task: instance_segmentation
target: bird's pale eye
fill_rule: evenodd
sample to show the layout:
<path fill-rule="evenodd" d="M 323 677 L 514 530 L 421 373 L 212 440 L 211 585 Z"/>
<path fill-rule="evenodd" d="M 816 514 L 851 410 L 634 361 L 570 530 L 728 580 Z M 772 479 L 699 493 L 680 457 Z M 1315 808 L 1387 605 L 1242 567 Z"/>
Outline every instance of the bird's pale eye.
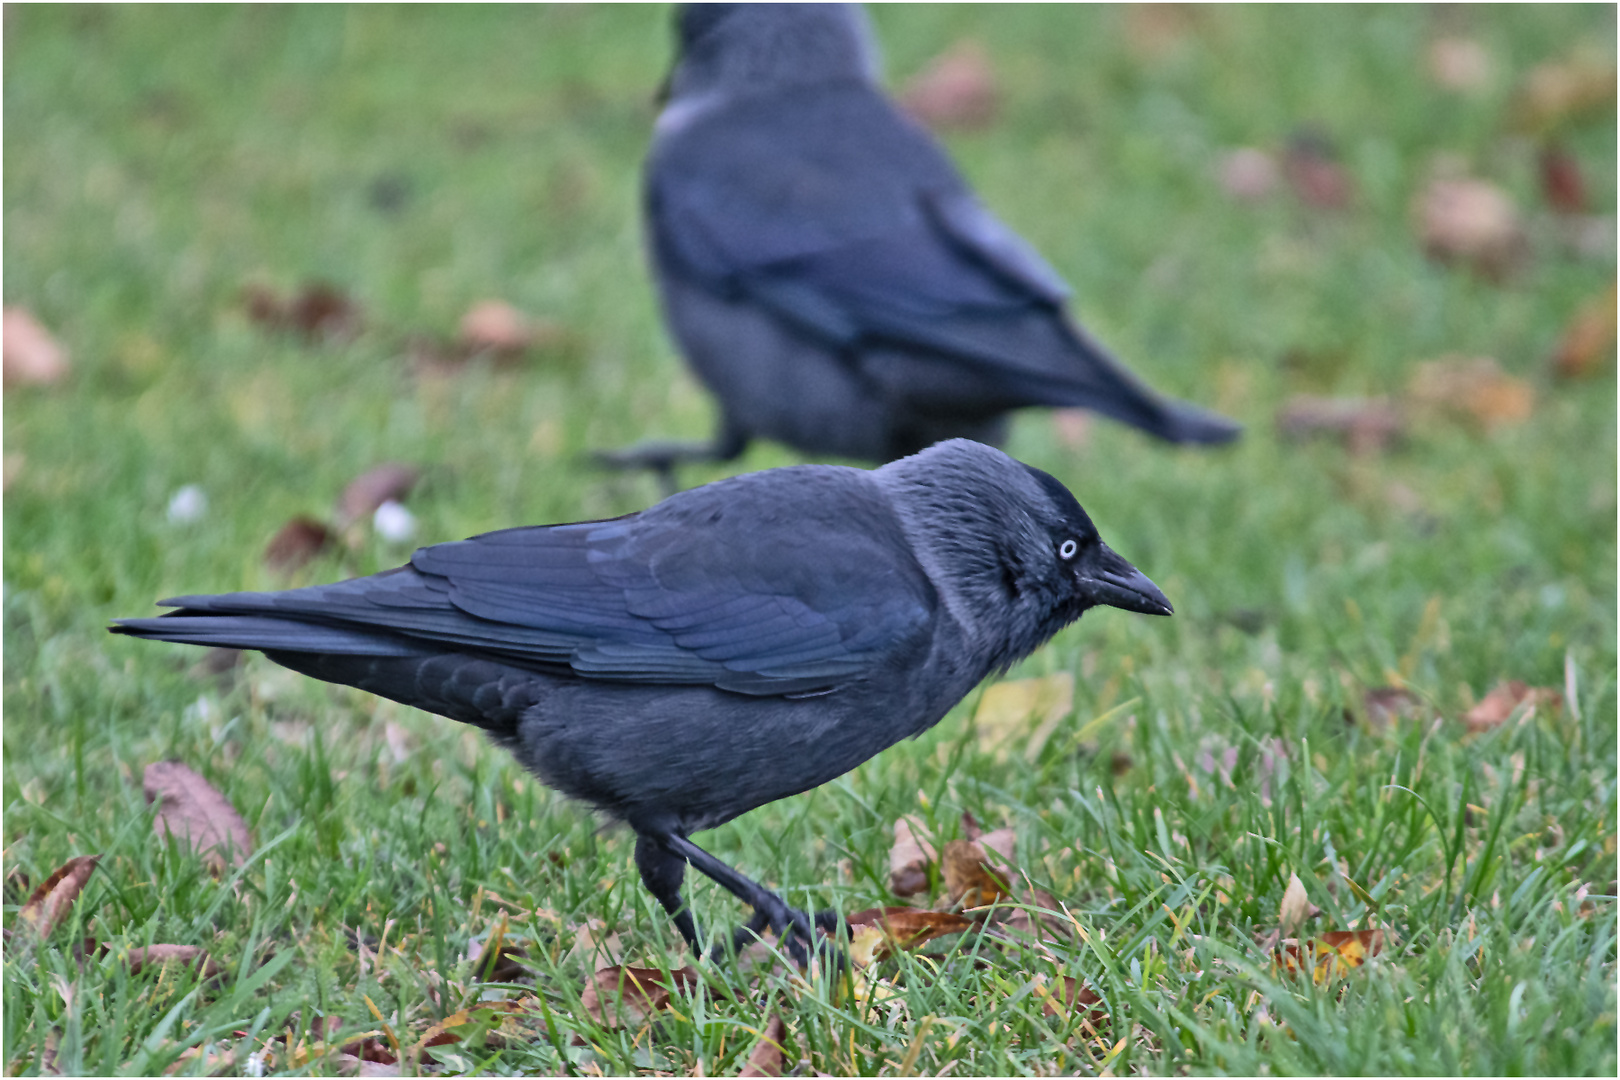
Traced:
<path fill-rule="evenodd" d="M 1076 555 L 1078 548 L 1078 542 L 1071 538 L 1063 541 L 1058 550 L 1059 557 L 1066 562 L 1071 559 Z"/>

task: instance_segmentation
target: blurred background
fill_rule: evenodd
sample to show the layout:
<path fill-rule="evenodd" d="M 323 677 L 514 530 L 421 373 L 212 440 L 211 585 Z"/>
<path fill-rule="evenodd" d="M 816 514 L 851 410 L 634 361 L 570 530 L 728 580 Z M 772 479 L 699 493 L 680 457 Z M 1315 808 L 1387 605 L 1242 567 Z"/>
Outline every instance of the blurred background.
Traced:
<path fill-rule="evenodd" d="M 4 494 L 6 864 L 42 879 L 69 853 L 139 848 L 142 799 L 130 767 L 175 755 L 210 773 L 265 835 L 307 816 L 321 852 L 382 835 L 410 861 L 390 785 L 418 771 L 450 806 L 518 770 L 456 725 L 297 681 L 254 659 L 235 691 L 190 671 L 197 655 L 108 637 L 103 626 L 177 593 L 284 587 L 387 568 L 421 544 L 511 525 L 616 516 L 658 499 L 653 479 L 594 471 L 585 454 L 647 437 L 706 438 L 714 409 L 662 332 L 641 249 L 639 174 L 672 48 L 669 9 L 638 6 L 6 6 L 4 17 Z M 1023 666 L 1022 675 L 1075 672 L 1076 726 L 1135 696 L 1137 714 L 1088 734 L 1057 786 L 1167 792 L 1197 753 L 1241 732 L 1314 735 L 1333 760 L 1412 761 L 1417 742 L 1373 724 L 1369 690 L 1406 687 L 1435 715 L 1460 718 L 1502 680 L 1564 688 L 1568 662 L 1584 674 L 1587 732 L 1568 793 L 1592 841 L 1579 876 L 1613 892 L 1615 597 L 1615 8 L 1611 5 L 1329 7 L 893 5 L 872 9 L 891 89 L 939 135 L 987 205 L 1070 280 L 1083 321 L 1154 387 L 1243 421 L 1247 434 L 1227 451 L 1176 450 L 1085 414 L 1020 413 L 1006 449 L 1066 481 L 1112 543 L 1175 601 L 1174 620 L 1089 617 Z M 845 825 L 856 863 L 884 857 L 886 829 L 960 733 L 948 719 L 938 732 L 861 769 L 852 783 L 871 798 Z M 595 851 L 592 819 L 528 786 L 542 823 L 497 842 L 532 853 L 558 838 Z M 365 923 L 370 907 L 419 889 L 383 869 L 312 918 Z M 833 879 L 837 845 L 799 863 L 787 839 L 742 865 L 799 884 Z M 791 801 L 719 831 L 722 858 L 767 829 L 813 831 Z M 781 446 L 756 442 L 738 463 L 682 473 L 685 484 L 801 460 Z M 380 717 L 410 733 L 416 760 L 388 757 Z M 311 792 L 310 754 L 351 778 Z M 1021 791 L 993 760 L 961 774 Z M 961 806 L 1012 805 L 1010 796 L 960 795 Z M 138 903 L 110 922 L 160 917 Z"/>

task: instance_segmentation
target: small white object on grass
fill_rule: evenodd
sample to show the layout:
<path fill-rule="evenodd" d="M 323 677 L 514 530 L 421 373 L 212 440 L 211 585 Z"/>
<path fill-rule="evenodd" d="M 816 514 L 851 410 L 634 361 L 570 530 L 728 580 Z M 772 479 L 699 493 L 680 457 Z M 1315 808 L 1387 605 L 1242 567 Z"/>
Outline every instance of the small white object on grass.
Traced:
<path fill-rule="evenodd" d="M 394 500 L 386 500 L 378 506 L 373 516 L 373 525 L 377 534 L 389 543 L 403 543 L 413 538 L 416 531 L 416 522 L 410 511 L 400 503 Z"/>
<path fill-rule="evenodd" d="M 208 500 L 206 494 L 201 487 L 195 484 L 187 484 L 178 489 L 170 499 L 167 509 L 167 516 L 170 523 L 181 524 L 195 522 L 205 516 L 208 508 Z"/>

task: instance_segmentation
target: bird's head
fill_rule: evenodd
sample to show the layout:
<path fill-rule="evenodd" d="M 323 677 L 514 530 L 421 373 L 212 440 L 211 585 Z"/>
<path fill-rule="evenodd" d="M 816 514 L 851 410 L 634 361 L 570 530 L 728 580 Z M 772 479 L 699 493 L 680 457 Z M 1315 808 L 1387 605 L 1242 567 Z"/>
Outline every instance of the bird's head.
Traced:
<path fill-rule="evenodd" d="M 1089 516 L 1066 487 L 1050 475 L 981 444 L 957 438 L 879 469 L 920 560 L 954 616 L 988 653 L 991 668 L 1003 668 L 1035 650 L 1059 630 L 1093 607 L 1108 606 L 1145 614 L 1172 615 L 1172 605 L 1154 583 L 1103 542 Z"/>
<path fill-rule="evenodd" d="M 854 79 L 872 81 L 878 77 L 878 54 L 865 12 L 857 4 L 769 4 L 697 3 L 682 5 L 676 15 L 677 58 L 660 97 L 671 104 L 711 94 L 744 95 L 785 87 Z"/>

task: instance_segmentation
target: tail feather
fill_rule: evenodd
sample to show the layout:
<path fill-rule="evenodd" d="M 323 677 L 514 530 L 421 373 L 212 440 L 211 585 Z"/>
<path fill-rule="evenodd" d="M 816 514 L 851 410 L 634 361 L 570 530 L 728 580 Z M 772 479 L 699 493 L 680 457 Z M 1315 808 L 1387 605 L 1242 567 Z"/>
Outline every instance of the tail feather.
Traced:
<path fill-rule="evenodd" d="M 323 653 L 336 655 L 401 657 L 433 655 L 433 651 L 395 635 L 291 619 L 248 615 L 198 615 L 186 609 L 154 618 L 116 620 L 110 632 L 150 639 L 192 645 L 285 652 Z"/>

